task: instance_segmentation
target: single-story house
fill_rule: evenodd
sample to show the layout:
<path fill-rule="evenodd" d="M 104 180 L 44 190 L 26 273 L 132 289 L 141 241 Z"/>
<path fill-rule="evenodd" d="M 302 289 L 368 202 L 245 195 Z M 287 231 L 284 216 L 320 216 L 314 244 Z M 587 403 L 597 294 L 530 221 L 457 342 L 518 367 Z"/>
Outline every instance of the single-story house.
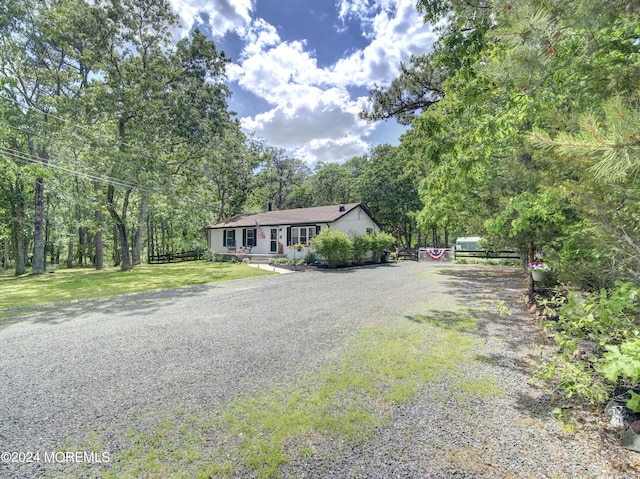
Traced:
<path fill-rule="evenodd" d="M 365 206 L 360 203 L 346 204 L 285 210 L 270 211 L 252 214 L 239 214 L 219 223 L 206 227 L 208 248 L 215 253 L 232 253 L 241 251 L 256 254 L 293 256 L 300 257 L 300 253 L 294 250 L 294 245 L 303 244 L 310 252 L 310 241 L 324 229 L 330 228 L 345 232 L 352 237 L 358 235 L 375 234 L 382 230 L 380 225 L 372 216 Z"/>

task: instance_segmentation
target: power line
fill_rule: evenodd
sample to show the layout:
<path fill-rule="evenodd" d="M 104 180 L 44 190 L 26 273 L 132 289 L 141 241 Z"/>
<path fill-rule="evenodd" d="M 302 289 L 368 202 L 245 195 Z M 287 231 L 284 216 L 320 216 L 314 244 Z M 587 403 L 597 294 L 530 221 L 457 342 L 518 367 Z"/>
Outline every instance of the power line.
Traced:
<path fill-rule="evenodd" d="M 151 157 L 156 156 L 146 149 L 139 146 L 120 141 L 109 136 L 99 133 L 92 129 L 83 125 L 76 123 L 47 111 L 45 111 L 27 102 L 21 101 L 15 98 L 8 98 L 0 95 L 0 98 L 13 103 L 24 108 L 28 108 L 70 125 L 81 130 L 85 130 L 92 135 L 96 135 L 97 138 L 105 140 L 109 142 L 116 142 L 120 146 L 124 146 L 131 149 L 139 151 Z"/>
<path fill-rule="evenodd" d="M 26 108 L 30 108 L 40 113 L 45 114 L 52 118 L 59 120 L 79 129 L 86 131 L 92 135 L 96 135 L 100 139 L 106 140 L 108 142 L 117 142 L 118 146 L 123 145 L 129 148 L 140 151 L 149 157 L 155 157 L 159 156 L 141 147 L 118 141 L 112 137 L 98 133 L 88 127 L 76 123 L 48 112 L 46 112 L 28 103 L 22 102 L 16 99 L 12 99 L 0 96 L 3 99 L 7 101 L 11 101 L 18 105 Z M 7 125 L 10 127 L 29 135 L 33 135 L 41 138 L 48 139 L 40 133 L 36 133 L 28 130 L 24 130 L 19 127 L 12 125 Z M 193 174 L 200 174 L 201 172 L 195 169 L 187 167 L 183 164 L 179 168 Z M 66 142 L 67 138 L 64 138 L 64 142 L 58 135 L 57 137 L 59 142 L 63 143 L 67 146 L 71 145 Z M 75 144 L 70 146 L 78 148 Z"/>
<path fill-rule="evenodd" d="M 41 159 L 34 158 L 21 151 L 0 146 L 0 152 L 2 152 L 17 160 L 41 165 L 52 169 L 59 170 L 72 175 L 77 176 L 118 186 L 135 189 L 142 191 L 149 192 L 149 190 L 142 188 L 138 185 L 130 184 L 120 180 L 104 175 L 94 175 L 69 169 L 54 163 L 45 164 Z"/>
<path fill-rule="evenodd" d="M 49 162 L 46 166 L 42 160 L 32 157 L 20 151 L 0 146 L 0 151 L 9 155 L 16 160 L 24 162 L 42 165 L 49 168 L 59 170 L 73 176 L 77 176 L 92 180 L 99 181 L 103 183 L 129 188 L 148 193 L 154 192 L 157 193 L 165 193 L 157 188 L 148 189 L 140 187 L 139 185 L 130 184 L 114 178 L 104 175 L 93 175 L 86 173 L 75 171 Z M 214 210 L 220 210 L 219 205 L 208 204 L 201 201 L 196 201 L 190 198 L 181 197 L 180 201 L 197 206 L 210 208 Z"/>

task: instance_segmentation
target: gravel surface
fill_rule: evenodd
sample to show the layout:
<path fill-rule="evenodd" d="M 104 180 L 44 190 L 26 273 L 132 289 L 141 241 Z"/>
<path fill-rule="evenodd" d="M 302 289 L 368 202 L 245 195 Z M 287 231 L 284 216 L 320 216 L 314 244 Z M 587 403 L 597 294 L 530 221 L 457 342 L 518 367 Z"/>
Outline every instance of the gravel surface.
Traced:
<path fill-rule="evenodd" d="M 377 431 L 372 441 L 352 448 L 336 443 L 327 459 L 297 460 L 281 469 L 284 477 L 369 477 L 373 478 L 500 477 L 573 477 L 616 478 L 637 477 L 629 466 L 637 457 L 612 445 L 613 431 L 600 434 L 594 417 L 585 414 L 579 433 L 566 435 L 551 413 L 551 398 L 527 383 L 537 351 L 534 324 L 519 307 L 523 285 L 518 271 L 486 267 L 455 266 L 429 262 L 411 262 L 328 272 L 321 271 L 272 276 L 47 307 L 0 324 L 0 452 L 60 451 L 68 440 L 79 441 L 98 429 L 111 438 L 125 433 L 127 427 L 147 421 L 149 411 L 211 411 L 242 394 L 292 380 L 320 366 L 360 327 L 402 320 L 415 313 L 436 315 L 463 307 L 478 320 L 476 360 L 464 371 L 469 378 L 495 378 L 507 394 L 461 401 L 446 381 L 429 385 L 422 394 L 395 410 L 390 427 Z M 51 470 L 41 461 L 29 464 L 0 463 L 0 478 L 39 477 Z M 514 312 L 503 318 L 496 313 L 499 298 Z M 93 473 L 98 473 L 101 465 L 93 465 Z"/>

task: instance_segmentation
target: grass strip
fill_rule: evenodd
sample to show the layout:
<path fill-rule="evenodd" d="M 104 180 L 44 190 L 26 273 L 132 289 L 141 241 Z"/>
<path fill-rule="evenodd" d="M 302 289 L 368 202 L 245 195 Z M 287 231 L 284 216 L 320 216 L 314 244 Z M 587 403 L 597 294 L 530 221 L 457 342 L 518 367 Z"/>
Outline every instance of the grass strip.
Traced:
<path fill-rule="evenodd" d="M 117 268 L 107 268 L 99 271 L 83 268 L 57 269 L 53 274 L 13 276 L 6 274 L 0 275 L 0 310 L 4 309 L 34 306 L 42 304 L 82 299 L 106 297 L 120 294 L 133 293 L 218 282 L 271 274 L 269 271 L 250 267 L 244 264 L 198 261 L 158 265 L 140 265 L 124 273 Z"/>
<path fill-rule="evenodd" d="M 473 360 L 472 350 L 475 339 L 438 322 L 425 320 L 420 322 L 408 321 L 393 325 L 367 328 L 350 340 L 340 355 L 340 360 L 331 361 L 314 374 L 307 375 L 295 384 L 287 385 L 236 399 L 222 410 L 199 416 L 174 415 L 160 419 L 156 426 L 140 431 L 131 429 L 124 441 L 112 455 L 112 461 L 103 476 L 112 479 L 128 477 L 167 477 L 228 478 L 250 470 L 249 475 L 264 478 L 276 477 L 282 466 L 297 459 L 330 457 L 338 444 L 356 445 L 370 440 L 375 430 L 389 424 L 394 407 L 410 400 L 430 382 L 460 377 L 464 365 Z M 495 383 L 467 382 L 455 379 L 460 395 L 477 394 L 483 397 L 501 393 Z M 466 315 L 462 317 L 463 330 L 475 329 Z M 90 445 L 96 451 L 97 444 Z"/>

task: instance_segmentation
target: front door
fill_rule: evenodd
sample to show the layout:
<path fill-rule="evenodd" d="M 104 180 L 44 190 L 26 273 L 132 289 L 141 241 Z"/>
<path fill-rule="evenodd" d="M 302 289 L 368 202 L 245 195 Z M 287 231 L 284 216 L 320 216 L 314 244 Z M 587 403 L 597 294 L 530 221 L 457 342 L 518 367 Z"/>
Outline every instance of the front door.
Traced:
<path fill-rule="evenodd" d="M 278 239 L 277 241 L 278 232 L 278 228 L 271 228 L 270 239 L 270 252 L 273 253 L 277 253 L 278 249 L 277 248 Z"/>

